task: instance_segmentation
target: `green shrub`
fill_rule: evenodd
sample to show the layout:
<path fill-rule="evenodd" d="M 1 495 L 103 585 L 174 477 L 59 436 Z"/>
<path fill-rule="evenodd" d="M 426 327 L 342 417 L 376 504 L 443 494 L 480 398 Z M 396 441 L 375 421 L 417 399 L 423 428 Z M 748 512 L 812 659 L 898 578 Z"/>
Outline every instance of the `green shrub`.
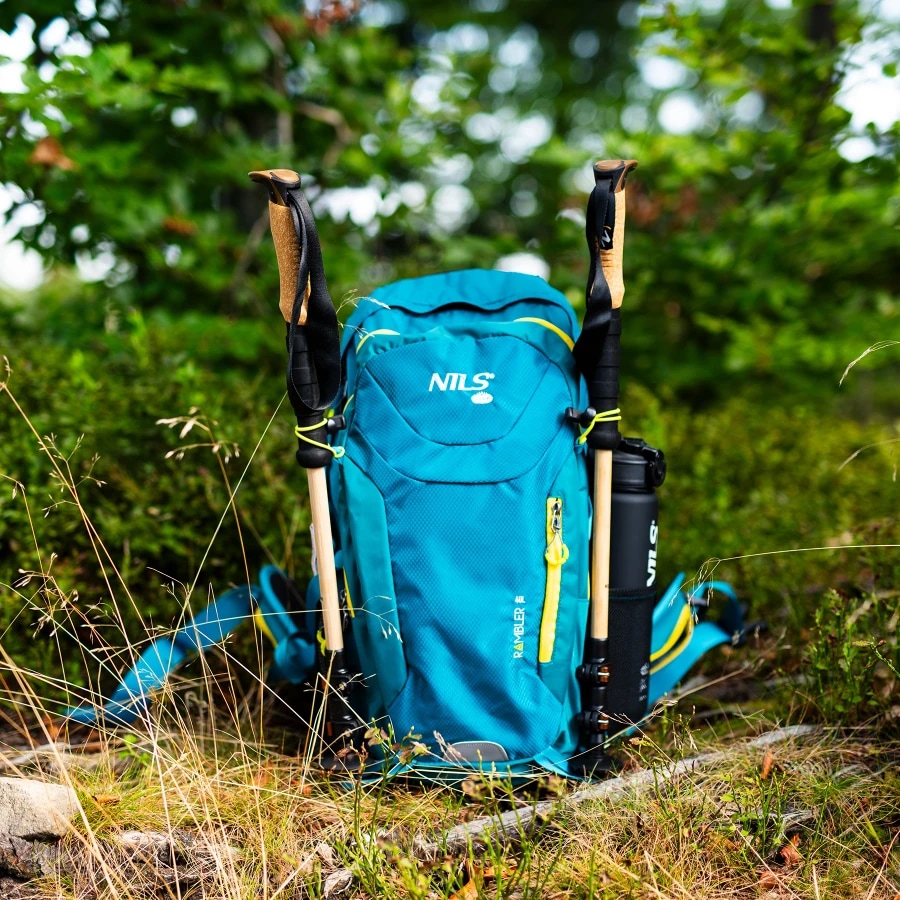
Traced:
<path fill-rule="evenodd" d="M 804 656 L 809 665 L 807 682 L 810 699 L 824 720 L 856 725 L 891 712 L 891 706 L 896 704 L 898 683 L 900 679 L 900 643 L 897 632 L 900 610 L 897 603 L 897 592 L 854 599 L 831 589 L 826 595 L 823 604 L 814 612 L 814 623 Z"/>
<path fill-rule="evenodd" d="M 176 322 L 133 320 L 118 331 L 93 338 L 87 350 L 48 341 L 42 331 L 11 327 L 14 344 L 3 349 L 9 360 L 5 394 L 0 394 L 0 473 L 6 485 L 0 497 L 0 615 L 4 646 L 18 664 L 45 673 L 59 673 L 65 659 L 68 680 L 84 681 L 84 660 L 73 648 L 116 648 L 141 639 L 150 627 L 168 628 L 179 618 L 189 589 L 197 586 L 189 607 L 203 608 L 210 593 L 247 580 L 264 563 L 272 560 L 293 570 L 290 536 L 307 527 L 301 476 L 294 461 L 289 407 L 282 402 L 280 327 L 271 336 L 255 325 L 186 317 Z M 228 499 L 235 490 L 240 531 Z M 305 576 L 308 562 L 302 555 L 298 575 Z M 260 368 L 255 359 L 273 360 Z"/>

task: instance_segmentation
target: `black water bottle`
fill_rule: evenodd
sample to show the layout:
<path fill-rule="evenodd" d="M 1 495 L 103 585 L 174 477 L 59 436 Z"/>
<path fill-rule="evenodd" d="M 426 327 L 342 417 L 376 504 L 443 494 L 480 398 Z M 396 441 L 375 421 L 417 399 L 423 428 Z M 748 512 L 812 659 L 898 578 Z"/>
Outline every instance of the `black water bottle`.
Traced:
<path fill-rule="evenodd" d="M 664 453 L 635 438 L 623 438 L 613 457 L 610 566 L 609 654 L 610 676 L 607 698 L 611 735 L 641 720 L 647 712 L 650 666 L 652 616 L 657 597 L 656 580 L 659 527 L 659 505 L 656 489 L 664 482 L 666 467 Z"/>

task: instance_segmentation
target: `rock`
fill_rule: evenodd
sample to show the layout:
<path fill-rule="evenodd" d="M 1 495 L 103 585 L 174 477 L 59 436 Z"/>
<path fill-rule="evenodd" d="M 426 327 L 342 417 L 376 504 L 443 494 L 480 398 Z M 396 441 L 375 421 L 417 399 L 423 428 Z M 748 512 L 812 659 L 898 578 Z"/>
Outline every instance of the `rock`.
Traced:
<path fill-rule="evenodd" d="M 352 885 L 354 881 L 354 875 L 350 870 L 344 869 L 339 869 L 326 877 L 324 881 L 322 895 L 325 899 L 336 896 L 348 890 Z"/>
<path fill-rule="evenodd" d="M 41 900 L 42 896 L 46 898 L 46 893 L 40 889 L 22 883 L 16 879 L 0 876 L 0 896 L 6 900 Z"/>
<path fill-rule="evenodd" d="M 328 844 L 324 842 L 320 842 L 315 845 L 314 851 L 325 865 L 330 866 L 334 866 L 336 861 L 333 848 Z"/>
<path fill-rule="evenodd" d="M 40 841 L 30 842 L 17 837 L 0 834 L 0 872 L 12 875 L 22 879 L 29 879 L 52 875 L 65 866 L 66 861 L 59 842 L 53 843 L 45 843 Z"/>
<path fill-rule="evenodd" d="M 0 777 L 0 833 L 31 840 L 54 839 L 62 836 L 68 829 L 72 818 L 80 808 L 76 794 L 71 788 L 61 785 L 16 778 Z"/>
<path fill-rule="evenodd" d="M 172 843 L 171 836 L 155 831 L 146 832 L 131 830 L 123 833 L 118 837 L 119 843 L 125 847 L 137 851 L 152 851 L 170 847 Z"/>

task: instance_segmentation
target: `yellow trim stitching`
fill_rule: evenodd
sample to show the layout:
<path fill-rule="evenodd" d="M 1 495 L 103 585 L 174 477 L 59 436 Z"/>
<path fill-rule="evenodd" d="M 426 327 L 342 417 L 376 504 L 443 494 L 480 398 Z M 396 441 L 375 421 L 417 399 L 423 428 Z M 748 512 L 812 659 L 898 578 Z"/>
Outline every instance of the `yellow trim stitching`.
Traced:
<path fill-rule="evenodd" d="M 663 658 L 682 638 L 686 634 L 687 638 L 692 634 L 694 617 L 691 609 L 686 603 L 679 616 L 675 626 L 666 642 L 657 652 L 652 654 L 650 658 L 651 663 Z"/>
<path fill-rule="evenodd" d="M 351 597 L 349 585 L 347 577 L 346 570 L 342 570 L 345 592 L 345 596 L 348 612 L 350 619 L 355 618 L 355 612 Z"/>
<path fill-rule="evenodd" d="M 517 322 L 525 322 L 538 324 L 548 329 L 554 333 L 564 341 L 571 352 L 574 348 L 574 340 L 560 328 L 547 320 L 535 317 L 522 317 L 515 320 Z"/>
<path fill-rule="evenodd" d="M 685 636 L 681 644 L 671 653 L 667 656 L 663 658 L 655 665 L 651 667 L 650 672 L 651 676 L 667 666 L 683 652 L 690 645 L 690 637 L 693 630 L 692 626 L 690 630 Z"/>
<path fill-rule="evenodd" d="M 273 633 L 269 627 L 261 610 L 257 608 L 254 614 L 254 621 L 257 627 L 266 635 L 273 645 L 277 645 L 277 642 Z"/>
<path fill-rule="evenodd" d="M 371 337 L 377 335 L 399 335 L 400 333 L 396 331 L 388 329 L 377 329 L 365 334 L 356 346 L 357 353 L 366 341 Z"/>

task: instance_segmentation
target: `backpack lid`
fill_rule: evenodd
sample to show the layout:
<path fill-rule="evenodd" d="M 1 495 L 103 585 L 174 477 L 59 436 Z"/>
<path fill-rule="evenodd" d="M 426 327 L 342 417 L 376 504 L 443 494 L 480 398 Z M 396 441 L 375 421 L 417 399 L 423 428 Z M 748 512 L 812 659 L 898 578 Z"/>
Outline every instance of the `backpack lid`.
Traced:
<path fill-rule="evenodd" d="M 566 296 L 538 276 L 495 270 L 471 269 L 401 280 L 378 288 L 369 296 L 360 298 L 357 307 L 347 320 L 343 332 L 342 349 L 346 348 L 352 335 L 356 334 L 368 316 L 388 308 L 400 309 L 407 313 L 425 316 L 444 306 L 469 306 L 484 310 L 498 310 L 512 303 L 532 299 L 553 305 L 563 311 L 567 320 L 570 334 L 577 334 L 578 323 L 574 311 Z"/>

